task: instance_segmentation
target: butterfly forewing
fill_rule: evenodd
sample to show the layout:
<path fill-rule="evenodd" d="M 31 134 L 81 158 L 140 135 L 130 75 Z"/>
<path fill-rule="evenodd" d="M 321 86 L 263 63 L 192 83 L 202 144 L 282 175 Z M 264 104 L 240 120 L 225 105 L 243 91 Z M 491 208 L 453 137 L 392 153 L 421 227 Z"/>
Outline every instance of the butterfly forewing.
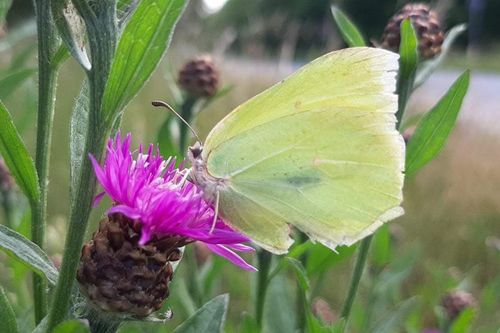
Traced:
<path fill-rule="evenodd" d="M 314 61 L 291 76 L 240 106 L 219 123 L 208 136 L 203 153 L 208 172 L 215 177 L 227 179 L 226 187 L 220 190 L 220 214 L 228 223 L 249 236 L 264 248 L 277 253 L 285 253 L 290 244 L 288 223 L 293 225 L 313 238 L 332 248 L 340 244 L 350 244 L 374 231 L 382 223 L 401 214 L 404 153 L 404 143 L 395 128 L 395 114 L 397 107 L 397 97 L 394 93 L 397 67 L 397 55 L 387 51 L 369 48 L 352 48 L 331 53 Z"/>

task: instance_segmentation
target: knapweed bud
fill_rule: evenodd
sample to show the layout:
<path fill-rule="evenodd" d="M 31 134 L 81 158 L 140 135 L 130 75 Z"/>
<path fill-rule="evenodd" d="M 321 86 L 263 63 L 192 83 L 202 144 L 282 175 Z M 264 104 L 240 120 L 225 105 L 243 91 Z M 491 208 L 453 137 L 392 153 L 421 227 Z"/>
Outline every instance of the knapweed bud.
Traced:
<path fill-rule="evenodd" d="M 216 94 L 219 87 L 219 74 L 211 57 L 207 55 L 203 55 L 196 58 L 185 63 L 179 72 L 178 77 L 178 83 L 182 89 L 186 91 L 189 94 L 196 97 L 210 97 Z"/>
<path fill-rule="evenodd" d="M 336 321 L 338 317 L 331 308 L 330 306 L 324 299 L 320 298 L 315 298 L 312 303 L 312 311 L 314 315 L 320 319 L 323 323 L 331 325 L 332 324 Z"/>
<path fill-rule="evenodd" d="M 428 5 L 420 3 L 410 3 L 406 5 L 389 20 L 384 30 L 382 37 L 382 47 L 394 51 L 398 51 L 400 42 L 400 26 L 403 20 L 410 19 L 418 37 L 419 43 L 419 54 L 422 59 L 430 59 L 440 54 L 444 38 L 440 20 L 436 12 L 430 9 Z"/>
<path fill-rule="evenodd" d="M 475 298 L 471 293 L 461 290 L 454 290 L 449 292 L 442 298 L 441 303 L 442 306 L 445 310 L 450 321 L 458 317 L 461 312 L 468 308 L 477 306 L 477 302 Z"/>
<path fill-rule="evenodd" d="M 175 159 L 164 160 L 159 154 L 159 149 L 151 145 L 146 153 L 141 149 L 131 150 L 131 135 L 122 140 L 119 132 L 115 139 L 108 140 L 107 155 L 102 167 L 95 158 L 91 159 L 97 179 L 105 191 L 96 197 L 96 203 L 106 194 L 112 199 L 114 204 L 107 212 L 107 217 L 100 222 L 100 226 L 90 242 L 83 247 L 79 270 L 76 275 L 82 291 L 90 300 L 92 304 L 105 311 L 140 317 L 146 316 L 158 309 L 169 294 L 169 284 L 173 275 L 173 264 L 181 258 L 180 247 L 196 241 L 204 242 L 209 250 L 246 270 L 256 270 L 246 262 L 235 252 L 248 252 L 254 249 L 243 244 L 250 240 L 232 229 L 215 215 L 213 207 L 204 200 L 202 191 L 187 180 L 187 169 L 177 169 Z"/>
<path fill-rule="evenodd" d="M 168 286 L 173 276 L 172 262 L 180 260 L 181 254 L 179 248 L 189 243 L 185 237 L 176 236 L 157 238 L 155 237 L 142 247 L 139 243 L 141 236 L 141 226 L 139 222 L 128 218 L 121 214 L 115 213 L 101 221 L 99 229 L 93 236 L 92 240 L 83 247 L 80 266 L 77 275 L 81 291 L 99 308 L 109 312 L 130 314 L 139 317 L 144 317 L 159 309 L 169 294 Z"/>

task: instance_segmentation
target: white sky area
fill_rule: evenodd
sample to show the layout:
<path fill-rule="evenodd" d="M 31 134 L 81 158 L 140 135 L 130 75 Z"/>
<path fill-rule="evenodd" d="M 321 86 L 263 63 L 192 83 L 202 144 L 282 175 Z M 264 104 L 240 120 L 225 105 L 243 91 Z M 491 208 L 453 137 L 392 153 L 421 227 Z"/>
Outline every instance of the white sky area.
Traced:
<path fill-rule="evenodd" d="M 203 0 L 203 3 L 208 13 L 212 14 L 220 10 L 224 5 L 227 1 L 228 0 Z"/>

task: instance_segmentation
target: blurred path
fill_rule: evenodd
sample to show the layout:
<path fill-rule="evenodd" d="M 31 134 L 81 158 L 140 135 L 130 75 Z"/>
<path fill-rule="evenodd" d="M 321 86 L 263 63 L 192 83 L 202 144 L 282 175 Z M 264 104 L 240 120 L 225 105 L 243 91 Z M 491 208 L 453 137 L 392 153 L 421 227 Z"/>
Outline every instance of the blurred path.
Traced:
<path fill-rule="evenodd" d="M 472 72 L 470 86 L 459 119 L 463 123 L 469 123 L 477 126 L 467 126 L 467 128 L 484 131 L 489 134 L 494 134 L 500 137 L 500 74 L 493 74 L 482 72 Z M 423 85 L 415 91 L 409 106 L 410 109 L 417 112 L 423 112 L 431 108 L 441 97 L 462 72 L 454 70 L 452 71 L 440 71 L 436 73 Z"/>

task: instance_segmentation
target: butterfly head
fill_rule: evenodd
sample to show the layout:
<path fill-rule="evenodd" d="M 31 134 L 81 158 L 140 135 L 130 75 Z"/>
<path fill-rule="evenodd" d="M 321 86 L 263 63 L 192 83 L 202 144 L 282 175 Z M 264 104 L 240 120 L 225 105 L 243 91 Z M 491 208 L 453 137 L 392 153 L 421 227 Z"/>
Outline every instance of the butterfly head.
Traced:
<path fill-rule="evenodd" d="M 196 160 L 201 159 L 201 155 L 203 150 L 203 146 L 202 145 L 199 141 L 194 144 L 194 145 L 189 147 L 188 150 L 188 155 L 189 159 L 191 162 L 192 163 Z"/>

